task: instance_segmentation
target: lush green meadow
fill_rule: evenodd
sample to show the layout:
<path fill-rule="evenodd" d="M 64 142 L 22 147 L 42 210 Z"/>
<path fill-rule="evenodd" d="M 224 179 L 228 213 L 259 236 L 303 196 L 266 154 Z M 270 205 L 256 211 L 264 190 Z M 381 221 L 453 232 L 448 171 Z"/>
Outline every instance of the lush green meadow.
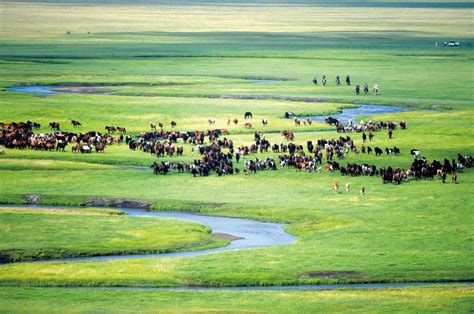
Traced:
<path fill-rule="evenodd" d="M 124 4 L 119 1 L 107 4 L 63 4 L 0 1 L 2 34 L 0 38 L 0 122 L 34 120 L 43 125 L 38 132 L 49 132 L 48 122 L 59 121 L 62 130 L 76 132 L 103 131 L 105 124 L 126 127 L 129 135 L 149 130 L 149 122 L 163 122 L 168 130 L 171 119 L 177 121 L 179 130 L 188 131 L 227 128 L 236 146 L 252 144 L 254 131 L 262 131 L 271 143 L 281 143 L 281 129 L 294 130 L 296 144 L 339 136 L 323 123 L 297 127 L 283 116 L 287 110 L 300 115 L 329 115 L 358 104 L 375 104 L 405 107 L 408 111 L 359 119 L 407 121 L 408 130 L 396 130 L 390 141 L 385 131 L 377 132 L 371 146 L 401 148 L 401 156 L 350 154 L 339 163 L 355 162 L 407 168 L 412 161 L 409 150 L 417 147 L 430 161 L 456 158 L 457 154 L 474 155 L 472 6 L 468 2 L 424 1 L 411 4 L 388 1 L 332 4 L 327 1 L 301 1 L 300 6 L 282 1 L 275 3 L 170 4 L 163 1 Z M 472 311 L 472 289 L 465 287 L 412 288 L 364 291 L 286 292 L 192 292 L 25 289 L 18 286 L 232 286 L 334 283 L 434 281 L 470 281 L 474 279 L 472 218 L 474 177 L 470 168 L 458 175 L 458 184 L 426 180 L 384 185 L 378 177 L 341 177 L 339 173 L 308 173 L 285 169 L 248 175 L 197 177 L 174 173 L 167 176 L 153 176 L 151 171 L 132 166 L 149 166 L 157 157 L 115 143 L 102 154 L 73 154 L 69 146 L 65 152 L 6 149 L 0 157 L 0 203 L 24 204 L 26 195 L 39 195 L 43 205 L 83 205 L 89 197 L 123 198 L 147 201 L 156 210 L 182 210 L 287 223 L 286 230 L 299 238 L 293 245 L 228 252 L 194 257 L 97 262 L 12 263 L 0 266 L 0 286 L 0 310 L 23 312 L 36 303 L 38 312 L 134 310 L 128 302 L 132 293 L 139 301 L 141 311 L 154 311 L 158 303 L 171 311 L 290 311 L 342 310 L 365 311 Z M 48 212 L 0 210 L 0 251 L 19 259 L 55 256 L 171 251 L 224 245 L 223 241 L 210 237 L 208 228 L 194 224 L 111 215 L 109 211 Z M 90 85 L 103 94 L 34 95 L 7 91 L 8 87 L 33 84 L 68 86 Z M 352 83 L 380 84 L 380 95 L 355 95 L 354 86 L 334 86 L 335 75 L 351 75 Z M 335 181 L 353 184 L 349 192 L 334 193 L 330 185 Z M 171 160 L 190 162 L 198 157 L 186 143 L 184 155 Z M 329 86 L 312 86 L 312 75 L 328 75 Z M 244 129 L 243 114 L 248 110 L 254 114 L 252 130 Z M 454 39 L 462 41 L 460 48 L 443 48 L 442 41 Z M 363 143 L 360 134 L 350 134 L 358 147 Z M 60 295 L 62 301 L 49 308 L 52 296 Z M 83 126 L 73 129 L 69 120 L 80 120 Z M 228 118 L 239 118 L 239 125 L 227 125 Z M 367 195 L 359 196 L 358 188 L 365 185 Z M 271 152 L 248 157 L 279 156 Z M 269 126 L 262 126 L 259 119 L 268 119 Z M 207 119 L 216 119 L 216 125 L 208 126 Z M 329 276 L 313 275 L 325 271 Z"/>
<path fill-rule="evenodd" d="M 241 312 L 264 313 L 275 313 L 342 312 L 379 312 L 382 308 L 384 313 L 407 312 L 411 313 L 448 311 L 453 312 L 467 312 L 472 311 L 472 302 L 473 292 L 469 286 L 451 286 L 435 287 L 425 286 L 416 288 L 394 289 L 313 291 L 294 292 L 290 291 L 202 291 L 198 292 L 178 291 L 111 290 L 107 289 L 92 290 L 51 288 L 46 289 L 30 288 L 0 288 L 0 305 L 4 311 L 11 313 L 19 313 L 30 312 L 32 308 L 37 313 L 116 312 L 169 312 L 173 313 L 192 312 L 207 312 L 230 313 Z"/>
<path fill-rule="evenodd" d="M 207 248 L 227 244 L 226 242 L 210 236 L 209 228 L 194 224 L 177 221 L 172 224 L 163 219 L 157 220 L 149 220 L 138 217 L 128 217 L 120 211 L 114 210 L 100 210 L 84 208 L 77 210 L 59 210 L 53 211 L 27 210 L 16 208 L 0 208 L 0 236 L 2 240 L 0 247 L 0 256 L 3 262 L 15 262 L 36 259 L 49 259 L 82 256 L 137 254 L 173 252 Z M 112 213 L 115 217 L 110 217 Z"/>

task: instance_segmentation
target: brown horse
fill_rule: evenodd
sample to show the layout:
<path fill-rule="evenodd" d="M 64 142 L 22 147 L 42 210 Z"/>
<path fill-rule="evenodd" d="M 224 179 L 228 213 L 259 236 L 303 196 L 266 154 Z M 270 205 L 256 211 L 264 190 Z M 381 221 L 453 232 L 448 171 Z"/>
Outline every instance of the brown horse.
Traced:
<path fill-rule="evenodd" d="M 105 143 L 99 142 L 101 143 L 99 143 L 95 145 L 95 149 L 96 153 L 102 152 L 103 154 L 105 147 Z"/>
<path fill-rule="evenodd" d="M 157 127 L 156 123 L 150 122 L 150 127 L 151 129 L 156 131 L 156 127 Z"/>
<path fill-rule="evenodd" d="M 332 188 L 335 193 L 338 193 L 339 191 L 339 185 L 337 181 L 336 181 L 332 183 Z"/>
<path fill-rule="evenodd" d="M 172 122 L 170 123 L 172 128 L 176 127 L 177 125 L 178 124 L 174 121 L 170 121 Z"/>
<path fill-rule="evenodd" d="M 294 133 L 290 131 L 286 130 L 282 131 L 281 130 L 281 135 L 285 137 L 287 141 L 288 140 L 293 141 L 294 139 Z"/>
<path fill-rule="evenodd" d="M 126 128 L 124 127 L 116 127 L 116 130 L 121 133 L 125 133 L 126 132 Z"/>
<path fill-rule="evenodd" d="M 60 129 L 60 124 L 57 122 L 52 122 L 50 123 L 49 124 L 49 125 L 52 130 L 56 130 L 59 131 Z"/>
<path fill-rule="evenodd" d="M 117 131 L 115 130 L 117 129 L 113 126 L 105 126 L 105 130 L 109 133 Z"/>
<path fill-rule="evenodd" d="M 71 125 L 72 123 L 73 127 L 77 127 L 81 126 L 81 123 L 79 121 L 75 120 L 71 120 Z"/>

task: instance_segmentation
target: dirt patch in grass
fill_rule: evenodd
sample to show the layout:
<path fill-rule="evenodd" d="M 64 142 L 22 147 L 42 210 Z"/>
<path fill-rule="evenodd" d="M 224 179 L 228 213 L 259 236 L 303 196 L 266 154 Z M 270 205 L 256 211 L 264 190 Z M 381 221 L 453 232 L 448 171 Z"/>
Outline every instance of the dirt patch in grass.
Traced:
<path fill-rule="evenodd" d="M 212 233 L 212 236 L 223 240 L 232 241 L 244 239 L 243 237 L 239 237 L 232 235 L 224 233 Z"/>
<path fill-rule="evenodd" d="M 355 271 L 317 271 L 313 272 L 308 272 L 304 273 L 299 276 L 300 279 L 315 278 L 360 278 L 362 277 L 362 273 Z"/>
<path fill-rule="evenodd" d="M 57 87 L 49 89 L 52 91 L 59 92 L 71 93 L 86 94 L 96 94 L 109 95 L 113 95 L 114 93 L 115 92 L 100 90 L 99 91 L 98 86 L 86 86 L 88 87 L 82 86 L 84 87 Z"/>
<path fill-rule="evenodd" d="M 198 202 L 194 202 L 190 204 L 195 207 L 199 207 L 216 208 L 221 208 L 226 204 L 224 203 L 214 203 Z"/>
<path fill-rule="evenodd" d="M 41 196 L 39 195 L 25 195 L 24 197 L 27 205 L 28 204 L 34 205 L 38 204 L 41 199 Z"/>
<path fill-rule="evenodd" d="M 84 206 L 99 207 L 107 207 L 130 208 L 136 208 L 148 210 L 150 209 L 150 204 L 146 201 L 123 198 L 114 199 L 116 198 L 89 197 L 84 202 Z"/>

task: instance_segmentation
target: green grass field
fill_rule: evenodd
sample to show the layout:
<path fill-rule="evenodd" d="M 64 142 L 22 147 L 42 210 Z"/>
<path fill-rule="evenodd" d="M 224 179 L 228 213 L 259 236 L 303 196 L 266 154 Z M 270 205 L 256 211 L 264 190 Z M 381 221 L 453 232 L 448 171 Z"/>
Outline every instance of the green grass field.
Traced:
<path fill-rule="evenodd" d="M 388 313 L 411 312 L 437 312 L 447 310 L 451 312 L 468 312 L 472 310 L 472 301 L 473 293 L 469 286 L 455 286 L 431 287 L 427 286 L 414 288 L 396 289 L 313 291 L 295 292 L 254 291 L 250 292 L 216 291 L 191 292 L 161 291 L 117 291 L 105 289 L 95 290 L 50 288 L 46 289 L 30 288 L 0 288 L 0 303 L 4 311 L 11 313 L 21 313 L 28 312 L 33 308 L 38 312 L 44 313 L 85 312 L 169 312 L 173 313 L 192 312 L 207 312 L 230 313 L 241 312 L 264 313 L 282 313 L 295 312 L 299 313 L 318 312 L 377 312 L 381 309 Z"/>
<path fill-rule="evenodd" d="M 2 241 L 0 248 L 0 257 L 7 262 L 15 262 L 36 259 L 48 259 L 80 256 L 113 255 L 159 253 L 208 248 L 226 244 L 226 242 L 209 236 L 209 229 L 199 225 L 177 221 L 170 223 L 165 220 L 149 220 L 138 217 L 115 216 L 124 212 L 105 210 L 91 210 L 83 209 L 75 211 L 66 210 L 59 212 L 31 210 L 5 209 L 0 209 L 0 234 Z M 112 213 L 115 217 L 106 217 Z"/>
<path fill-rule="evenodd" d="M 331 2 L 327 1 L 266 1 L 173 3 L 162 1 L 91 3 L 0 1 L 2 34 L 0 38 L 0 122 L 35 120 L 43 125 L 39 132 L 49 132 L 48 122 L 60 121 L 62 130 L 74 132 L 103 131 L 105 125 L 124 126 L 130 135 L 149 130 L 149 123 L 177 121 L 179 130 L 207 130 L 209 117 L 217 120 L 213 128 L 228 128 L 235 144 L 252 144 L 254 131 L 264 132 L 271 143 L 282 142 L 279 130 L 294 130 L 296 143 L 339 136 L 323 123 L 296 127 L 292 120 L 282 119 L 286 110 L 301 115 L 327 115 L 362 103 L 406 107 L 409 111 L 360 119 L 408 121 L 408 130 L 396 130 L 391 141 L 384 131 L 376 133 L 372 146 L 401 148 L 401 156 L 348 155 L 340 164 L 351 162 L 408 167 L 412 161 L 409 150 L 417 147 L 430 161 L 456 158 L 457 154 L 474 155 L 472 2 L 425 1 L 401 3 L 396 1 Z M 287 231 L 299 237 L 296 244 L 191 257 L 102 262 L 11 263 L 0 266 L 0 309 L 9 312 L 25 312 L 35 302 L 38 312 L 134 310 L 127 300 L 131 293 L 140 299 L 139 309 L 153 312 L 157 303 L 172 311 L 318 311 L 473 311 L 471 287 L 408 288 L 371 291 L 281 292 L 204 292 L 64 290 L 20 287 L 95 286 L 233 286 L 335 283 L 432 281 L 470 281 L 474 279 L 472 259 L 472 218 L 474 177 L 470 168 L 459 174 L 458 185 L 439 181 L 409 181 L 399 186 L 383 184 L 378 177 L 342 177 L 337 173 L 303 173 L 285 169 L 253 175 L 195 178 L 187 174 L 158 175 L 128 166 L 148 166 L 158 158 L 122 145 L 108 146 L 104 154 L 73 154 L 69 146 L 65 152 L 6 149 L 0 157 L 0 203 L 24 204 L 26 195 L 39 195 L 42 205 L 82 205 L 88 197 L 127 198 L 148 201 L 154 210 L 182 210 L 287 223 Z M 0 218 L 1 251 L 16 259 L 61 256 L 198 249 L 224 244 L 210 236 L 206 227 L 90 212 L 49 213 L 1 211 Z M 32 95 L 7 91 L 7 87 L 30 84 L 95 86 L 113 95 L 91 94 Z M 355 95 L 354 86 L 334 86 L 335 75 L 351 75 L 352 83 L 380 84 L 380 95 Z M 329 86 L 311 86 L 312 75 L 328 75 Z M 333 193 L 331 183 L 352 183 L 350 192 Z M 188 162 L 198 157 L 186 143 L 184 156 L 171 159 Z M 245 129 L 242 122 L 245 111 L 254 113 L 253 130 Z M 444 48 L 442 41 L 461 40 L 460 48 Z M 52 295 L 62 295 L 61 302 L 48 309 Z M 80 120 L 83 127 L 73 129 L 69 120 Z M 350 134 L 358 147 L 362 142 L 360 134 Z M 229 117 L 242 121 L 237 125 L 226 125 Z M 316 272 L 333 272 L 334 276 L 311 276 Z M 366 186 L 366 196 L 360 197 L 358 187 Z M 260 158 L 279 155 L 270 153 L 251 156 Z M 263 118 L 270 120 L 268 127 L 260 125 Z M 276 79 L 261 83 L 257 79 Z"/>

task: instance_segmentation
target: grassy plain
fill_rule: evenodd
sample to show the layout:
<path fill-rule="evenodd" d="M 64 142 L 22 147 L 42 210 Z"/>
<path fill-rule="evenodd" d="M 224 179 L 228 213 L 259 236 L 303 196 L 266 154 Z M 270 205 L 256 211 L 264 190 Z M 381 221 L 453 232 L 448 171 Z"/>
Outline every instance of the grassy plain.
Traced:
<path fill-rule="evenodd" d="M 226 244 L 226 242 L 211 237 L 209 228 L 195 224 L 178 221 L 170 222 L 164 219 L 149 220 L 138 217 L 128 217 L 124 215 L 116 215 L 124 212 L 113 210 L 102 210 L 83 208 L 79 210 L 67 210 L 51 211 L 29 210 L 14 208 L 0 208 L 0 236 L 2 240 L 0 247 L 0 255 L 3 262 L 15 262 L 36 259 L 48 259 L 81 256 L 110 255 L 170 252 L 188 250 L 208 248 Z"/>
<path fill-rule="evenodd" d="M 344 312 L 379 312 L 382 308 L 384 313 L 415 312 L 439 312 L 447 309 L 451 312 L 468 312 L 472 310 L 472 304 L 473 290 L 468 286 L 454 286 L 432 287 L 427 286 L 414 288 L 396 289 L 354 290 L 286 292 L 274 291 L 204 291 L 200 292 L 178 291 L 169 291 L 111 290 L 105 289 L 93 290 L 50 288 L 46 289 L 30 288 L 0 288 L 0 305 L 2 309 L 10 313 L 18 313 L 29 312 L 33 307 L 38 314 L 44 312 L 53 313 L 114 312 L 137 312 L 143 313 L 164 311 L 174 313 L 214 312 L 225 313 L 245 312 L 260 313 L 275 313 Z"/>
<path fill-rule="evenodd" d="M 286 5 L 154 5 L 149 3 L 104 5 L 0 3 L 3 10 L 0 43 L 0 121 L 38 120 L 44 127 L 39 131 L 48 132 L 47 124 L 55 119 L 68 131 L 103 130 L 105 125 L 121 125 L 133 134 L 147 130 L 150 121 L 177 121 L 179 130 L 208 129 L 207 118 L 216 118 L 216 128 L 226 127 L 236 144 L 251 144 L 254 130 L 263 131 L 272 143 L 282 141 L 278 131 L 286 128 L 296 132 L 296 142 L 336 137 L 336 133 L 310 131 L 330 129 L 315 122 L 312 127 L 295 127 L 291 121 L 282 119 L 285 110 L 301 114 L 332 114 L 340 108 L 362 103 L 406 106 L 413 111 L 361 119 L 408 120 L 408 130 L 397 130 L 391 142 L 383 132 L 377 133 L 372 146 L 402 148 L 401 156 L 350 155 L 342 161 L 407 167 L 411 163 L 410 148 L 419 148 L 428 159 L 456 158 L 457 153 L 474 155 L 473 101 L 472 8 L 445 2 L 419 2 L 416 7 L 389 2 L 363 2 L 364 8 L 349 4 L 333 7 L 322 1 L 308 6 Z M 79 205 L 89 196 L 142 199 L 150 202 L 156 210 L 190 210 L 211 214 L 237 216 L 289 223 L 287 230 L 300 238 L 294 245 L 187 258 L 153 259 L 98 263 L 25 263 L 0 266 L 0 284 L 11 286 L 89 286 L 264 285 L 339 282 L 380 282 L 472 280 L 472 213 L 474 177 L 471 170 L 459 174 L 459 184 L 442 184 L 439 180 L 410 182 L 397 186 L 382 184 L 378 178 L 344 177 L 331 173 L 313 174 L 282 170 L 247 176 L 192 178 L 188 175 L 152 176 L 150 172 L 125 166 L 148 166 L 156 157 L 115 144 L 103 154 L 77 155 L 70 152 L 46 152 L 8 149 L 0 159 L 0 202 L 23 203 L 25 194 L 40 194 L 42 204 Z M 351 309 L 355 303 L 364 307 L 384 296 L 389 308 L 400 309 L 405 302 L 413 302 L 413 311 L 455 308 L 465 312 L 472 308 L 472 290 L 462 289 L 463 301 L 453 297 L 460 289 L 440 287 L 433 289 L 411 289 L 365 292 L 219 292 L 205 293 L 189 292 L 173 295 L 172 301 L 184 306 L 182 298 L 191 301 L 190 310 L 201 308 L 203 300 L 213 301 L 217 311 L 229 306 L 229 300 L 252 308 L 254 300 L 267 299 L 275 309 L 297 305 L 303 311 L 327 300 L 328 309 L 343 310 L 330 304 L 345 299 Z M 5 88 L 21 84 L 98 85 L 115 95 L 67 95 L 39 96 L 8 92 Z M 353 87 L 333 86 L 334 75 L 351 74 L 353 83 L 379 83 L 381 95 L 355 96 Z M 52 290 L 3 289 L 5 300 L 17 295 L 36 297 L 46 304 Z M 227 117 L 242 119 L 246 110 L 255 114 L 253 131 L 245 130 L 242 124 L 227 126 Z M 328 74 L 330 86 L 316 88 L 309 83 L 313 74 Z M 102 216 L 73 216 L 93 232 Z M 57 291 L 74 299 L 94 298 L 95 291 Z M 352 191 L 334 194 L 329 187 L 335 181 L 352 183 Z M 436 48 L 434 43 L 452 39 L 461 40 L 461 48 Z M 184 156 L 173 160 L 190 161 L 195 158 L 186 144 Z M 261 83 L 258 78 L 290 78 L 295 80 Z M 23 224 L 45 216 L 24 213 Z M 79 119 L 84 127 L 73 129 L 68 120 Z M 121 298 L 122 292 L 110 291 L 105 298 Z M 163 234 L 146 234 L 145 241 L 161 238 Z M 167 299 L 171 292 L 153 292 L 157 297 Z M 360 198 L 357 190 L 363 184 L 368 194 Z M 8 302 L 6 309 L 21 309 L 20 304 Z M 334 272 L 332 276 L 311 276 L 316 272 Z M 260 126 L 259 118 L 268 118 L 269 127 Z M 106 217 L 131 223 L 130 217 Z M 28 245 L 28 241 L 12 242 L 12 246 Z M 282 96 L 300 97 L 297 101 L 284 100 Z M 351 134 L 360 146 L 360 135 Z M 176 236 L 188 236 L 184 228 Z M 140 297 L 149 292 L 134 291 Z"/>

